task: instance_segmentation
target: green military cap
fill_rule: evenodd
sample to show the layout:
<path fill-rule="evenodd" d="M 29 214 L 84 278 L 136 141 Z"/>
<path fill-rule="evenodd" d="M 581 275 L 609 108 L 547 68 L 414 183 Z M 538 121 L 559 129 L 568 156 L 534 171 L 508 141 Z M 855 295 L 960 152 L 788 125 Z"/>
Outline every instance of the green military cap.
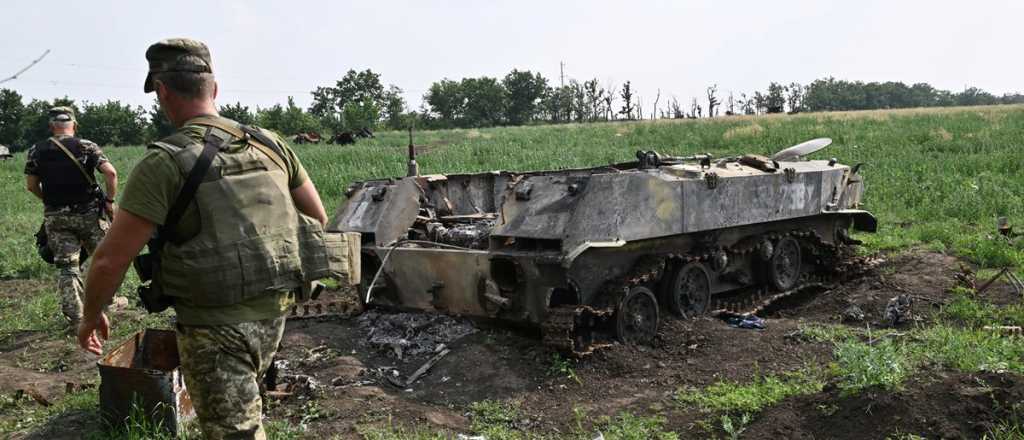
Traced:
<path fill-rule="evenodd" d="M 49 109 L 48 113 L 50 122 L 72 122 L 76 121 L 75 116 L 74 110 L 70 107 L 66 106 L 57 106 Z"/>
<path fill-rule="evenodd" d="M 148 93 L 154 90 L 152 79 L 153 73 L 174 72 L 199 72 L 212 73 L 212 64 L 209 51 L 206 45 L 200 41 L 186 38 L 172 38 L 162 40 L 150 46 L 146 52 L 146 58 L 149 63 L 149 70 L 144 85 L 144 92 Z"/>

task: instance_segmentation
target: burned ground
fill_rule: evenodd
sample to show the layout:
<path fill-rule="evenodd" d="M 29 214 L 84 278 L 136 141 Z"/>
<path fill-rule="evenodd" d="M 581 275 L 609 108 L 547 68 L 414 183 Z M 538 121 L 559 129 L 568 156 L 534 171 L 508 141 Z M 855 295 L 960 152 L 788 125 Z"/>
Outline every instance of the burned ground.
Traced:
<path fill-rule="evenodd" d="M 938 321 L 942 305 L 953 301 L 961 260 L 938 253 L 916 250 L 885 255 L 882 265 L 836 288 L 794 300 L 768 315 L 766 330 L 739 330 L 716 318 L 664 321 L 654 345 L 643 347 L 613 345 L 581 360 L 564 359 L 540 346 L 535 332 L 443 317 L 392 314 L 376 311 L 360 316 L 290 320 L 279 356 L 278 388 L 270 397 L 269 418 L 304 426 L 308 437 L 359 438 L 361 430 L 376 426 L 400 426 L 466 434 L 474 429 L 472 405 L 482 401 L 501 402 L 517 409 L 510 429 L 551 438 L 579 437 L 578 432 L 596 433 L 603 416 L 614 417 L 623 413 L 664 418 L 662 429 L 678 433 L 680 438 L 705 438 L 726 435 L 718 419 L 724 414 L 679 402 L 679 390 L 698 390 L 721 382 L 746 384 L 760 377 L 782 377 L 793 372 L 829 370 L 835 362 L 835 344 L 801 335 L 810 325 L 853 330 L 873 329 L 903 332 Z M 966 372 L 940 365 L 924 365 L 894 389 L 869 388 L 853 393 L 842 390 L 834 379 L 825 379 L 820 389 L 782 399 L 753 414 L 741 438 L 883 438 L 900 433 L 939 438 L 978 438 L 1000 421 L 1012 416 L 1012 403 L 1024 401 L 1024 377 L 1007 371 Z M 94 358 L 67 348 L 69 342 L 43 333 L 21 333 L 5 336 L 0 347 L 0 394 L 8 396 L 32 386 L 48 401 L 61 400 L 66 382 L 95 384 Z M 28 438 L 73 438 L 73 431 L 90 422 L 78 411 L 66 410 Z M 889 330 L 882 315 L 889 300 L 900 293 L 915 297 L 913 318 Z M 1019 304 L 1021 300 L 1010 287 L 999 282 L 980 296 L 980 301 L 1000 305 Z M 377 318 L 410 325 L 392 331 L 405 341 L 381 338 Z M 441 358 L 415 383 L 404 382 L 429 360 Z M 854 304 L 864 312 L 864 321 L 850 322 L 843 312 Z"/>

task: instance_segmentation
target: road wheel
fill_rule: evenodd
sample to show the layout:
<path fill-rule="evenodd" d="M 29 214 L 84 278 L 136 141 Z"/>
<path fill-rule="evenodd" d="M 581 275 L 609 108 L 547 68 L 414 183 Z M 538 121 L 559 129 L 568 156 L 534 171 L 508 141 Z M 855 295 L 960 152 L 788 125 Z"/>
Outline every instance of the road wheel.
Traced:
<path fill-rule="evenodd" d="M 773 288 L 782 291 L 790 290 L 796 286 L 800 279 L 802 267 L 802 258 L 800 246 L 796 239 L 789 237 L 784 237 L 776 243 L 773 255 L 769 263 L 769 280 Z"/>
<path fill-rule="evenodd" d="M 646 344 L 653 340 L 657 332 L 659 317 L 657 300 L 652 292 L 644 287 L 637 286 L 630 289 L 620 303 L 616 311 L 616 331 L 618 339 L 625 344 L 634 345 Z"/>
<path fill-rule="evenodd" d="M 691 318 L 702 315 L 706 312 L 709 306 L 711 297 L 710 278 L 706 269 L 702 263 L 696 262 L 674 265 L 674 267 L 662 281 L 661 292 L 661 297 L 672 313 L 683 318 Z"/>

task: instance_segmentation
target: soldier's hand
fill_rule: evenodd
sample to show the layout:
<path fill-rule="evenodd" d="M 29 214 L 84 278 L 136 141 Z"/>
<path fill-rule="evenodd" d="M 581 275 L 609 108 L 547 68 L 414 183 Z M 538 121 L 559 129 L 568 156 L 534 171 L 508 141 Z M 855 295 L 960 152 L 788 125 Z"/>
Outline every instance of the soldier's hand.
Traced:
<path fill-rule="evenodd" d="M 114 213 L 114 204 L 111 202 L 105 202 L 105 208 L 106 212 L 110 218 L 112 218 Z"/>
<path fill-rule="evenodd" d="M 78 341 L 80 346 L 87 351 L 98 355 L 102 354 L 103 341 L 107 339 L 109 335 L 109 321 L 107 317 L 104 313 L 100 313 L 100 315 L 94 319 L 83 319 L 80 323 L 78 329 Z"/>

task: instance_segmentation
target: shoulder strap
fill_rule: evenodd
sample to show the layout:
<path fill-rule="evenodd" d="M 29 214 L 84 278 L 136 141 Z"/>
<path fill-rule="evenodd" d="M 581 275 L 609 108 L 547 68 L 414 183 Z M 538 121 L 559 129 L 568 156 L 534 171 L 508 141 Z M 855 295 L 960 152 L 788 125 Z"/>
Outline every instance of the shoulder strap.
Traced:
<path fill-rule="evenodd" d="M 247 139 L 252 137 L 257 141 L 252 144 L 259 149 L 284 171 L 287 173 L 288 169 L 286 165 L 287 160 L 277 143 L 258 129 L 254 127 L 238 123 L 229 124 L 222 120 L 207 118 L 203 118 L 193 123 L 200 125 L 215 127 L 225 131 L 239 138 Z"/>
<path fill-rule="evenodd" d="M 54 137 L 50 137 L 49 140 L 54 144 L 74 163 L 81 173 L 90 184 L 95 185 L 97 184 L 93 176 L 89 174 L 78 160 L 58 139 Z"/>
<path fill-rule="evenodd" d="M 162 241 L 176 242 L 178 238 L 174 231 L 185 210 L 194 198 L 199 186 L 205 177 L 216 154 L 227 141 L 212 134 L 208 128 L 204 140 L 204 147 L 186 178 L 184 183 L 168 213 L 163 225 L 158 229 Z"/>
<path fill-rule="evenodd" d="M 267 148 L 261 150 L 279 165 L 286 174 L 288 173 L 288 169 L 285 164 L 287 161 L 283 152 L 275 141 L 267 136 L 260 130 L 254 127 L 242 124 L 239 124 L 239 128 L 245 133 L 251 137 L 257 139 L 256 145 L 259 149 L 260 145 Z M 273 154 L 267 151 L 268 149 L 272 151 Z"/>

